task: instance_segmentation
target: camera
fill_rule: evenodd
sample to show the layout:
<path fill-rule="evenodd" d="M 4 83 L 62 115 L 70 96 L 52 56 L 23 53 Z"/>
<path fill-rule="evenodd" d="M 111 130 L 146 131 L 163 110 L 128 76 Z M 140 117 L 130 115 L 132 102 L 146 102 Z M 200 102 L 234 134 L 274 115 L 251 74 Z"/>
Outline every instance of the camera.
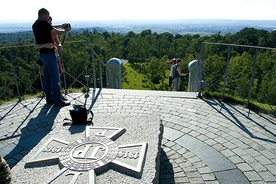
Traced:
<path fill-rule="evenodd" d="M 65 29 L 69 28 L 70 27 L 72 26 L 68 23 L 66 24 L 65 25 Z"/>

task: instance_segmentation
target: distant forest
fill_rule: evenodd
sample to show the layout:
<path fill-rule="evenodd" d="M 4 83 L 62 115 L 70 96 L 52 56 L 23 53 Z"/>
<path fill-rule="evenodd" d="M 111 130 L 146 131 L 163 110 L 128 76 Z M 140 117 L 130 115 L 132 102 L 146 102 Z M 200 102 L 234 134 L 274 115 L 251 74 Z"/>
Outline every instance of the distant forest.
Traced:
<path fill-rule="evenodd" d="M 230 33 L 223 35 L 219 32 L 208 36 L 201 36 L 198 34 L 187 34 L 183 35 L 179 34 L 172 34 L 168 32 L 160 33 L 153 32 L 149 28 L 138 33 L 130 31 L 126 34 L 122 34 L 113 32 L 102 32 L 86 30 L 80 33 L 69 33 L 66 38 L 62 53 L 63 58 L 66 62 L 67 71 L 73 76 L 78 76 L 81 72 L 83 68 L 83 60 L 90 62 L 91 58 L 89 46 L 91 46 L 104 63 L 114 57 L 128 60 L 138 71 L 144 75 L 144 82 L 150 89 L 157 90 L 167 90 L 168 69 L 165 62 L 173 58 L 182 58 L 182 70 L 188 72 L 187 66 L 191 60 L 198 59 L 203 42 L 224 43 L 255 46 L 263 47 L 276 48 L 276 31 L 258 30 L 258 29 L 246 27 L 240 31 L 232 34 Z M 33 77 L 37 75 L 37 70 L 35 62 L 38 57 L 38 52 L 31 46 L 24 46 L 33 44 L 33 35 L 27 32 L 17 34 L 25 34 L 25 39 L 19 39 L 23 37 L 10 34 L 1 34 L 0 41 L 0 61 L 1 65 L 0 72 L 0 100 L 9 98 L 18 91 L 26 91 L 26 94 L 32 94 L 38 92 L 34 89 L 40 89 L 40 82 L 35 82 L 31 88 L 27 92 L 25 87 L 32 83 Z M 276 53 L 275 49 L 259 49 L 258 54 L 258 60 L 255 72 L 254 84 L 252 90 L 252 98 L 261 103 L 276 105 Z M 243 98 L 247 97 L 248 87 L 252 72 L 252 68 L 256 49 L 250 48 L 236 47 L 231 50 L 231 56 L 228 73 L 229 78 L 226 93 Z M 220 91 L 221 89 L 224 74 L 227 55 L 227 47 L 212 45 L 208 45 L 204 52 L 204 80 L 208 82 L 207 90 Z M 18 90 L 15 86 L 14 76 L 26 82 L 20 83 Z M 187 82 L 182 82 L 182 90 L 187 90 Z M 88 46 L 78 42 L 84 41 L 90 44 Z M 130 79 L 124 78 L 125 83 Z M 59 37 L 62 40 L 64 36 Z M 264 99 L 262 95 L 266 95 Z"/>

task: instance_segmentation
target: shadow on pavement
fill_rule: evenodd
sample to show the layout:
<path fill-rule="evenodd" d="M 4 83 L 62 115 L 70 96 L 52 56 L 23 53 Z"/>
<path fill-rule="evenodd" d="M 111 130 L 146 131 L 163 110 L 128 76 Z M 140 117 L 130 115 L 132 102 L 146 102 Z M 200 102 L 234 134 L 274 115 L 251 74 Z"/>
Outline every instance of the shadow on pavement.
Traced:
<path fill-rule="evenodd" d="M 261 128 L 269 134 L 270 134 L 274 137 L 276 137 L 276 134 L 268 129 L 268 128 L 262 125 L 251 118 L 244 113 L 237 109 L 235 106 L 230 105 L 228 106 L 232 108 L 231 109 L 228 108 L 222 103 L 218 102 L 215 100 L 211 100 L 203 99 L 203 101 L 204 101 L 220 114 L 225 118 L 234 124 L 242 130 L 252 138 L 253 138 L 267 142 L 274 143 L 275 145 L 276 141 L 275 140 L 261 137 L 253 134 L 254 130 L 251 131 L 250 128 L 246 127 L 232 111 L 231 113 L 231 110 L 232 109 L 237 112 L 244 117 Z M 227 113 L 223 113 L 220 109 L 224 109 Z M 268 121 L 268 119 L 264 119 L 269 122 L 271 122 L 270 120 Z"/>
<path fill-rule="evenodd" d="M 171 164 L 169 159 L 165 152 L 161 147 L 160 162 L 159 179 L 159 183 L 162 184 L 174 184 L 174 174 L 173 165 Z"/>
<path fill-rule="evenodd" d="M 10 137 L 5 138 L 6 140 L 11 139 L 15 137 L 18 137 L 18 142 L 15 141 L 12 145 L 11 143 L 9 148 L 11 151 L 7 154 L 4 157 L 11 169 L 14 166 L 36 146 L 51 130 L 54 124 L 55 119 L 58 114 L 60 110 L 60 108 L 45 104 L 40 110 L 40 111 L 36 117 L 30 119 L 24 128 L 21 129 L 21 132 L 19 132 L 19 129 L 33 112 L 32 109 L 27 115 L 25 119 L 20 123 L 20 125 L 14 132 Z M 38 104 L 35 105 L 34 110 L 36 107 L 40 102 L 39 100 Z"/>

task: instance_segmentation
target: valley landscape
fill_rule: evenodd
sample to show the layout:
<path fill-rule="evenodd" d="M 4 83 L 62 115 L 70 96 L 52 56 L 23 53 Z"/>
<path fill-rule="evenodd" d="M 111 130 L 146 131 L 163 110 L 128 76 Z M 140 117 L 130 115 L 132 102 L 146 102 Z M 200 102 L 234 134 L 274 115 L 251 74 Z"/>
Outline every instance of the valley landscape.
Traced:
<path fill-rule="evenodd" d="M 182 19 L 178 20 L 116 20 L 94 21 L 76 21 L 70 22 L 72 27 L 72 32 L 81 32 L 87 30 L 96 30 L 100 32 L 114 32 L 124 34 L 128 33 L 129 31 L 133 31 L 135 34 L 147 29 L 151 29 L 153 33 L 154 32 L 159 33 L 168 32 L 172 34 L 191 34 L 208 35 L 215 34 L 219 32 L 222 34 L 233 33 L 237 32 L 242 29 L 246 27 L 271 31 L 276 28 L 276 20 L 235 20 L 213 19 Z M 31 31 L 31 27 L 33 22 L 15 23 L 16 22 L 8 23 L 0 23 L 0 33 L 11 33 Z M 54 24 L 61 24 L 65 22 L 54 22 Z"/>

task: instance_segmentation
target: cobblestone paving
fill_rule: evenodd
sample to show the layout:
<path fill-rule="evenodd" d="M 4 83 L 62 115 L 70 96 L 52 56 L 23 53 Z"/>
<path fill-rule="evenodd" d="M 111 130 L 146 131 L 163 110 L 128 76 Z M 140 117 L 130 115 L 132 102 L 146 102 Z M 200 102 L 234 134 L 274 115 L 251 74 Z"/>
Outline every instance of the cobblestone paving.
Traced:
<path fill-rule="evenodd" d="M 227 104 L 221 104 L 212 100 L 198 99 L 193 95 L 188 93 L 172 92 L 139 91 L 135 90 L 123 90 L 103 89 L 93 107 L 93 111 L 95 115 L 104 113 L 110 115 L 114 114 L 131 115 L 150 114 L 159 115 L 163 122 L 165 129 L 164 136 L 162 142 L 160 173 L 159 181 L 161 184 L 176 183 L 235 183 L 240 180 L 240 183 L 276 183 L 276 123 L 275 118 L 266 115 L 254 113 L 240 106 L 236 106 Z M 43 138 L 50 130 L 55 128 L 55 123 L 62 123 L 63 119 L 68 117 L 68 107 L 60 108 L 50 108 L 45 105 L 45 100 L 37 99 L 25 100 L 17 104 L 13 103 L 5 104 L 0 106 L 0 155 L 3 155 L 12 168 L 19 161 L 37 144 L 36 140 Z M 74 93 L 67 96 L 72 104 L 85 102 L 84 95 Z M 24 144 L 20 147 L 16 146 L 20 138 L 24 137 Z M 48 111 L 57 116 L 47 116 Z M 42 111 L 47 117 L 40 117 Z"/>

